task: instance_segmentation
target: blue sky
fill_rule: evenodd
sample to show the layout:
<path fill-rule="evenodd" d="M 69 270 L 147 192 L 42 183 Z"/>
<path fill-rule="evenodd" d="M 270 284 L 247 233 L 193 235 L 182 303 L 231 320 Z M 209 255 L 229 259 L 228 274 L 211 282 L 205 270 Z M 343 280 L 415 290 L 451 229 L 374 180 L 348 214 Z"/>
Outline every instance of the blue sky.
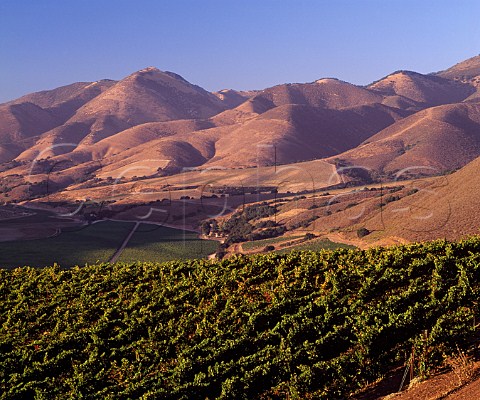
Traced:
<path fill-rule="evenodd" d="M 92 81 L 104 78 L 119 79 L 148 65 L 178 73 L 191 82 L 213 91 L 224 88 L 243 89 L 259 89 L 286 82 L 308 82 L 324 77 L 335 77 L 357 84 L 367 84 L 398 69 L 408 69 L 425 73 L 440 70 L 480 53 L 480 0 L 333 0 L 329 1 L 315 0 L 100 0 L 0 0 L 0 103 L 30 92 L 52 88 L 78 81 Z"/>

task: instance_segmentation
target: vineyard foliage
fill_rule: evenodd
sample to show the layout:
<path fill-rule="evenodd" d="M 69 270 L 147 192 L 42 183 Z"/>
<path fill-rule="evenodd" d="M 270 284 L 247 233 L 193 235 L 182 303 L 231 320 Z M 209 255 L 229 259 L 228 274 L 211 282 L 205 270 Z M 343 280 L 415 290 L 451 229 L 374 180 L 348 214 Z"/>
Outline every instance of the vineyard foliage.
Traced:
<path fill-rule="evenodd" d="M 472 238 L 456 243 L 441 241 L 388 248 L 271 254 L 250 257 L 238 256 L 215 262 L 201 260 L 163 263 L 103 264 L 65 269 L 55 266 L 43 269 L 21 268 L 0 271 L 0 399 L 42 399 L 91 398 L 118 399 L 328 399 L 344 398 L 385 374 L 393 366 L 403 365 L 414 348 L 416 374 L 424 374 L 458 346 L 463 349 L 474 340 L 480 285 L 480 238 Z"/>

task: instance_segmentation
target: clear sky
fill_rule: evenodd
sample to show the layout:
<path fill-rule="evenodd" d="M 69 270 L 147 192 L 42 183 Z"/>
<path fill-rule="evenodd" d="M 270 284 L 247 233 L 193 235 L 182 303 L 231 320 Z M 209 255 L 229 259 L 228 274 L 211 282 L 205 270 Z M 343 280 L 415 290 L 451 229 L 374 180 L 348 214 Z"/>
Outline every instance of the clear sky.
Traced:
<path fill-rule="evenodd" d="M 30 92 L 52 88 L 78 81 L 94 81 L 104 78 L 119 79 L 148 65 L 178 73 L 191 82 L 213 91 L 225 88 L 242 89 L 260 89 L 285 82 L 308 82 L 324 77 L 334 77 L 358 84 L 367 84 L 398 69 L 408 69 L 424 73 L 440 70 L 480 53 L 480 0 L 475 0 L 167 0 L 0 0 L 0 103 Z"/>

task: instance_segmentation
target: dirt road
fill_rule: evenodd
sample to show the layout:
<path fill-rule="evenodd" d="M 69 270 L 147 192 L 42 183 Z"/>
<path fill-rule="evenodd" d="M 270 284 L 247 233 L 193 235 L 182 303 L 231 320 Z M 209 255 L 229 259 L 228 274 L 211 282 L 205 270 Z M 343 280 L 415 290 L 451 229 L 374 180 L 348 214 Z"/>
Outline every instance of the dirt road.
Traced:
<path fill-rule="evenodd" d="M 127 245 L 129 241 L 137 229 L 140 224 L 140 222 L 136 222 L 134 226 L 121 245 L 116 251 L 110 260 L 110 263 L 115 263 Z"/>

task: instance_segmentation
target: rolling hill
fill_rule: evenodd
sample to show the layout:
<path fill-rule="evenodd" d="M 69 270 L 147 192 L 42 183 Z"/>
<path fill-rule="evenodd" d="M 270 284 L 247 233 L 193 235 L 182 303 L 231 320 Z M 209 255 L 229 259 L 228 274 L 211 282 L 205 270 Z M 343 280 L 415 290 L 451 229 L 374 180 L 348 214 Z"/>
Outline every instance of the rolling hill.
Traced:
<path fill-rule="evenodd" d="M 428 108 L 396 122 L 375 135 L 369 138 L 357 147 L 334 157 L 341 160 L 348 165 L 358 165 L 376 173 L 393 175 L 405 170 L 408 174 L 435 175 L 460 168 L 480 155 L 480 102 L 466 102 Z"/>
<path fill-rule="evenodd" d="M 387 205 L 383 211 L 382 219 L 388 234 L 399 236 L 411 241 L 427 240 L 432 237 L 455 239 L 479 233 L 480 225 L 480 217 L 478 210 L 480 203 L 478 196 L 480 189 L 480 178 L 478 172 L 480 168 L 480 158 L 477 158 L 461 169 L 448 176 L 435 178 L 432 184 L 405 198 Z M 378 216 L 371 223 L 378 222 Z"/>
<path fill-rule="evenodd" d="M 222 102 L 214 95 L 196 86 L 192 85 L 176 74 L 160 71 L 155 68 L 150 67 L 137 72 L 118 82 L 76 110 L 75 114 L 61 126 L 44 134 L 36 144 L 17 157 L 20 160 L 30 160 L 41 154 L 45 157 L 56 155 L 72 151 L 78 145 L 85 145 L 92 144 L 117 133 L 137 125 L 149 122 L 185 119 L 205 118 L 216 114 L 224 109 Z M 52 147 L 50 151 L 44 152 L 45 147 Z M 73 145 L 62 146 L 67 142 Z"/>
<path fill-rule="evenodd" d="M 356 240 L 364 247 L 380 244 L 406 243 L 430 240 L 434 238 L 444 238 L 450 240 L 457 240 L 472 235 L 478 235 L 480 230 L 480 217 L 478 213 L 480 202 L 478 195 L 480 188 L 480 180 L 478 172 L 480 168 L 480 156 L 450 175 L 400 182 L 396 183 L 396 189 L 384 187 L 382 192 L 379 184 L 373 191 L 366 189 L 340 192 L 328 201 L 327 212 L 322 208 L 315 214 L 319 217 L 310 228 L 321 234 L 340 235 L 342 239 Z M 370 233 L 359 240 L 356 231 L 361 228 L 366 228 Z M 312 199 L 304 201 L 311 205 Z M 303 207 L 305 212 L 309 207 Z"/>
<path fill-rule="evenodd" d="M 112 86 L 116 82 L 108 80 L 94 82 L 81 82 L 61 87 L 56 89 L 39 92 L 23 96 L 16 100 L 0 105 L 0 162 L 6 162 L 15 159 L 19 154 L 33 146 L 41 139 L 40 135 L 53 129 L 62 126 L 81 107 Z"/>
<path fill-rule="evenodd" d="M 212 94 L 176 74 L 149 67 L 136 72 L 119 81 L 105 80 L 77 83 L 52 90 L 30 94 L 0 106 L 0 175 L 15 187 L 49 179 L 54 179 L 56 190 L 62 190 L 81 181 L 83 185 L 107 178 L 139 179 L 175 174 L 190 169 L 235 169 L 294 163 L 321 159 L 338 167 L 356 165 L 369 170 L 370 175 L 387 179 L 406 169 L 410 172 L 403 177 L 440 174 L 460 168 L 480 155 L 479 127 L 480 123 L 480 104 L 478 96 L 480 57 L 474 57 L 442 72 L 426 75 L 408 71 L 398 71 L 367 86 L 362 87 L 331 78 L 325 78 L 309 83 L 283 84 L 257 91 L 238 91 L 226 89 Z"/>
<path fill-rule="evenodd" d="M 368 86 L 369 89 L 387 96 L 386 104 L 399 104 L 403 101 L 406 104 L 410 103 L 414 107 L 420 108 L 429 107 L 444 104 L 461 102 L 475 92 L 475 88 L 469 84 L 447 79 L 443 77 L 434 75 L 423 75 L 415 72 L 407 71 L 398 71 Z"/>
<path fill-rule="evenodd" d="M 438 76 L 449 79 L 462 80 L 470 80 L 480 75 L 480 55 L 478 55 L 458 63 L 451 67 L 443 71 L 436 73 Z"/>

